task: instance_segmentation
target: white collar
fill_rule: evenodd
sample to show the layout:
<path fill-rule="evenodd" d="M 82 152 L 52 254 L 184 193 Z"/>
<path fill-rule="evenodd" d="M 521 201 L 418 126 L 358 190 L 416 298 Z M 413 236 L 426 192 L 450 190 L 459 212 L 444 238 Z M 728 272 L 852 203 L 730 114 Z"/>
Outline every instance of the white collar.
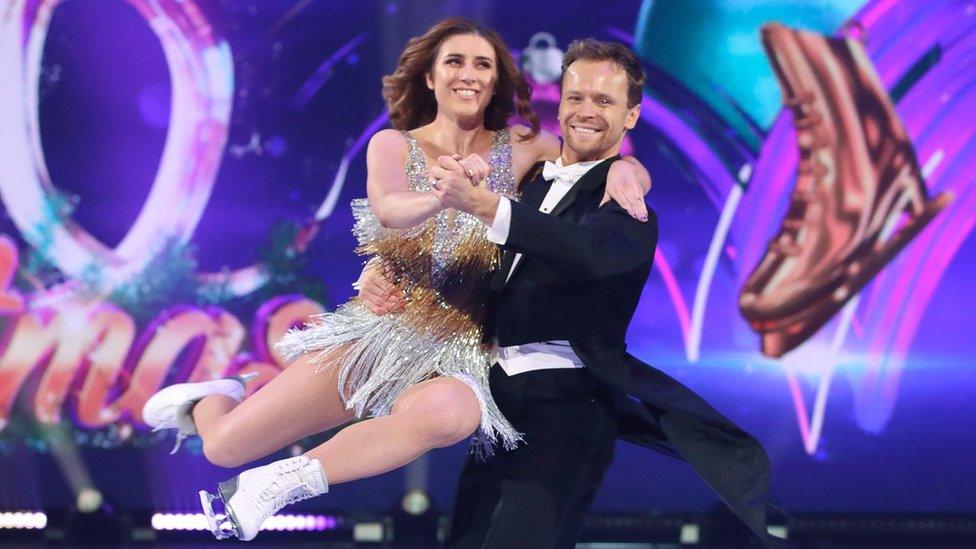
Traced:
<path fill-rule="evenodd" d="M 564 166 L 560 157 L 554 162 L 546 161 L 543 170 L 543 177 L 548 181 L 560 180 L 565 183 L 575 184 L 581 178 L 592 168 L 604 160 L 580 162 Z"/>

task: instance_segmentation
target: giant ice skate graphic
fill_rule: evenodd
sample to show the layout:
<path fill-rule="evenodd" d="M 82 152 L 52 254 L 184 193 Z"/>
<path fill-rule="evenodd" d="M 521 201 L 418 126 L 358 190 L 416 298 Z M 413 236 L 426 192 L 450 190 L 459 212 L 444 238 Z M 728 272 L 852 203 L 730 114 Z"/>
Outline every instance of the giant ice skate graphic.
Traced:
<path fill-rule="evenodd" d="M 911 143 L 860 42 L 793 30 L 776 23 L 763 26 L 762 41 L 784 94 L 784 103 L 792 110 L 800 159 L 790 205 L 779 231 L 769 244 L 765 255 L 743 286 L 739 303 L 742 314 L 762 338 L 762 353 L 776 358 L 800 345 L 820 328 L 854 296 L 952 200 L 949 192 L 930 199 Z"/>

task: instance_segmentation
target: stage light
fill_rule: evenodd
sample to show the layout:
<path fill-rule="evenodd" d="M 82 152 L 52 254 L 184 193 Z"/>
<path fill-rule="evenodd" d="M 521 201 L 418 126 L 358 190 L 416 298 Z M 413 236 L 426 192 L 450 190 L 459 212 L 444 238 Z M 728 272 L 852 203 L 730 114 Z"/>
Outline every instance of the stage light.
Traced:
<path fill-rule="evenodd" d="M 320 515 L 295 515 L 288 514 L 269 517 L 261 526 L 261 531 L 323 531 L 337 529 L 339 520 L 334 516 Z M 210 529 L 204 514 L 200 513 L 154 513 L 151 517 L 150 523 L 153 529 L 159 531 L 209 531 Z"/>
<path fill-rule="evenodd" d="M 83 513 L 91 513 L 96 511 L 102 506 L 103 500 L 103 496 L 101 492 L 95 488 L 87 487 L 89 488 L 84 488 L 79 491 L 76 498 L 76 506 L 79 511 Z"/>
<path fill-rule="evenodd" d="M 277 515 L 268 518 L 261 526 L 261 530 L 280 531 L 322 531 L 335 529 L 339 523 L 337 517 L 318 515 Z"/>
<path fill-rule="evenodd" d="M 353 528 L 353 540 L 358 543 L 376 543 L 385 541 L 386 528 L 382 522 L 366 522 L 355 524 Z"/>
<path fill-rule="evenodd" d="M 44 512 L 20 511 L 14 512 L 0 512 L 0 529 L 44 529 L 47 525 L 47 516 Z"/>
<path fill-rule="evenodd" d="M 425 541 L 438 537 L 438 514 L 433 508 L 432 502 L 426 490 L 420 487 L 426 485 L 426 471 L 415 467 L 406 474 L 406 483 L 408 488 L 401 498 L 399 508 L 393 510 L 392 517 L 392 531 L 398 543 L 404 546 L 423 546 Z M 426 462 L 419 463 L 426 469 Z"/>
<path fill-rule="evenodd" d="M 419 516 L 427 512 L 430 508 L 430 499 L 425 491 L 418 489 L 413 489 L 406 493 L 402 499 L 401 505 L 403 510 L 410 515 Z"/>
<path fill-rule="evenodd" d="M 700 528 L 698 524 L 691 523 L 681 525 L 679 537 L 679 543 L 694 545 L 699 543 L 700 539 Z"/>
<path fill-rule="evenodd" d="M 209 530 L 206 518 L 202 513 L 191 514 L 175 513 L 177 514 L 163 513 L 157 513 L 152 515 L 150 523 L 154 530 L 173 531 L 171 530 L 205 531 Z"/>

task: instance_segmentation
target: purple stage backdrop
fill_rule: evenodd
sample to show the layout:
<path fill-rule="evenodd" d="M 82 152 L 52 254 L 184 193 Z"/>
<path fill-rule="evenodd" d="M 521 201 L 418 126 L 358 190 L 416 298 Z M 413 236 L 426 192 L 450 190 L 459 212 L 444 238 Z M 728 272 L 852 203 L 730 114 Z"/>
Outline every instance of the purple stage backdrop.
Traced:
<path fill-rule="evenodd" d="M 976 352 L 972 344 L 976 270 L 976 124 L 976 2 L 957 0 L 596 2 L 488 1 L 467 2 L 322 0 L 8 0 L 0 15 L 0 273 L 7 276 L 0 300 L 0 510 L 68 508 L 94 493 L 120 507 L 167 512 L 196 511 L 196 492 L 232 474 L 206 462 L 196 440 L 171 457 L 171 435 L 149 432 L 136 414 L 142 401 L 164 383 L 254 370 L 264 383 L 285 365 L 268 344 L 304 317 L 348 300 L 364 259 L 354 254 L 350 200 L 365 196 L 364 145 L 372 133 L 388 125 L 379 86 L 408 39 L 449 14 L 474 17 L 501 32 L 534 84 L 534 103 L 548 128 L 555 128 L 560 51 L 578 36 L 623 41 L 641 55 L 649 75 L 639 122 L 624 146 L 648 167 L 655 184 L 647 200 L 659 215 L 661 236 L 655 264 L 628 336 L 629 351 L 690 386 L 765 443 L 773 465 L 773 492 L 788 510 L 976 512 L 971 435 L 976 431 Z M 861 67 L 872 66 L 912 144 L 929 195 L 951 192 L 951 202 L 799 346 L 777 359 L 760 353 L 760 336 L 739 311 L 740 295 L 789 211 L 800 162 L 795 125 L 760 39 L 760 25 L 770 21 L 863 43 Z M 711 492 L 684 463 L 622 443 L 593 508 L 598 511 L 702 511 L 716 504 Z M 465 450 L 464 445 L 433 452 L 402 471 L 335 487 L 328 495 L 300 504 L 303 511 L 386 511 L 410 488 L 425 488 L 441 510 L 449 510 Z M 286 455 L 322 441 L 317 436 L 282 451 Z"/>

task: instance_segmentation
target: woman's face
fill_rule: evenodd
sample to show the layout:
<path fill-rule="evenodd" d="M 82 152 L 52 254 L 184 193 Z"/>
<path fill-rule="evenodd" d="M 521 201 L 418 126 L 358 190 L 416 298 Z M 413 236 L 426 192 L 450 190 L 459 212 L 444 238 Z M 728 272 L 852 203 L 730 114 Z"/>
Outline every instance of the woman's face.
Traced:
<path fill-rule="evenodd" d="M 454 35 L 445 40 L 441 45 L 431 71 L 427 76 L 427 85 L 434 93 L 440 111 L 447 111 L 460 118 L 484 117 L 484 113 L 493 95 L 498 72 L 494 49 L 485 38 L 475 35 Z"/>

